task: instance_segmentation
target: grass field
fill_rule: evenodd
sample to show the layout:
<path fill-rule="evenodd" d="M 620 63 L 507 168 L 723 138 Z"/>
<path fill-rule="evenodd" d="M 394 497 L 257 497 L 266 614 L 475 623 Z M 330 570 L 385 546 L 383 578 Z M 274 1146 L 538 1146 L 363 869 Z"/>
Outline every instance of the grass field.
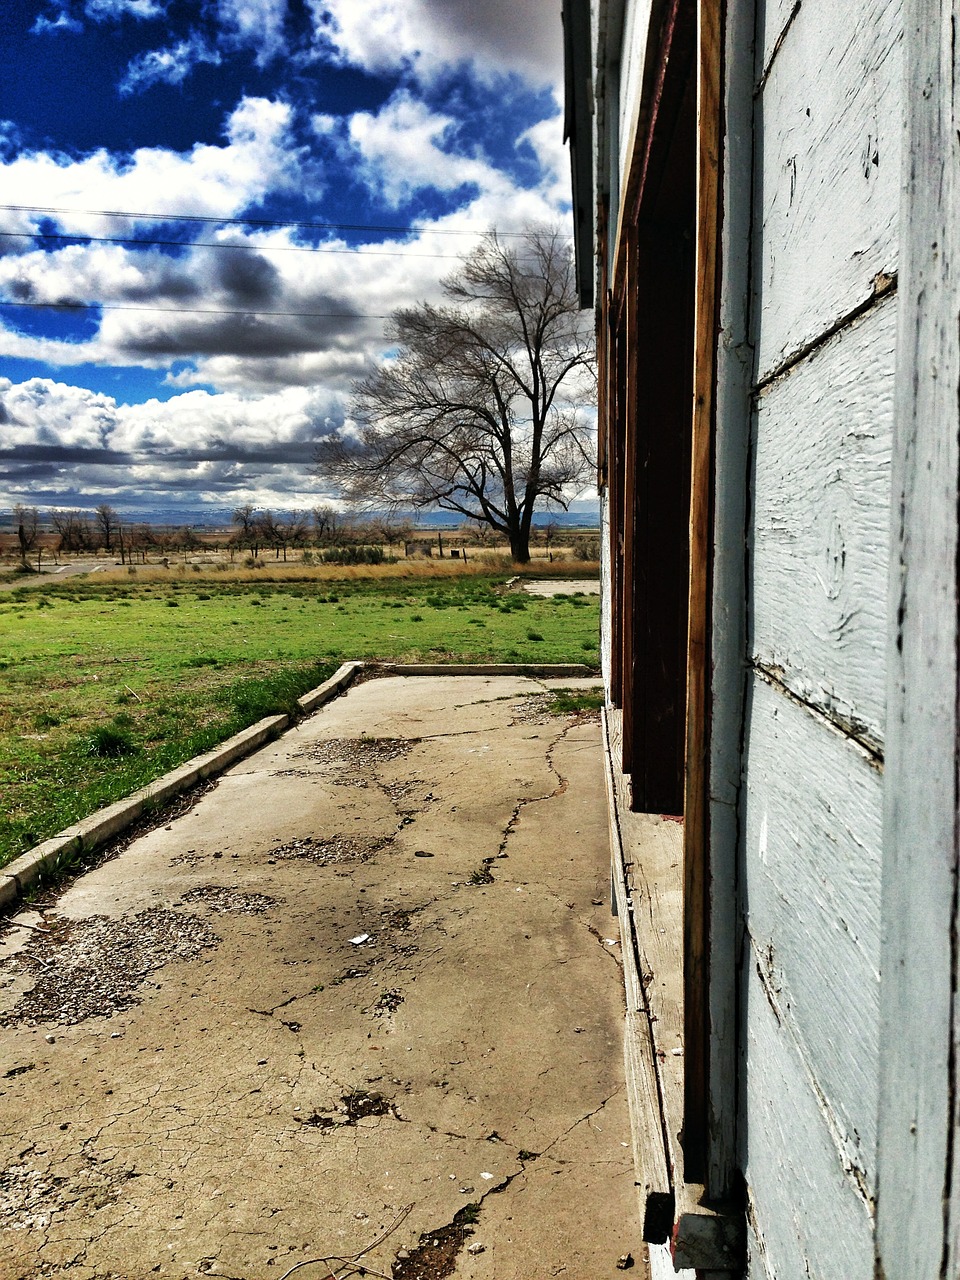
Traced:
<path fill-rule="evenodd" d="M 598 662 L 598 608 L 596 596 L 537 598 L 503 590 L 504 578 L 472 574 L 438 578 L 359 575 L 280 581 L 217 579 L 211 576 L 143 581 L 86 577 L 13 591 L 0 599 L 0 865 L 47 836 L 130 791 L 267 714 L 292 708 L 296 698 L 351 657 L 413 661 Z"/>

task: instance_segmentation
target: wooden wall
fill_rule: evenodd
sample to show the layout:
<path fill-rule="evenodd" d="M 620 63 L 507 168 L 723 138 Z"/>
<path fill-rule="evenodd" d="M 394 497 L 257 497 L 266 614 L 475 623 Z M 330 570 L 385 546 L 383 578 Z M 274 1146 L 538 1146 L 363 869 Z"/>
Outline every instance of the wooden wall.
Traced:
<path fill-rule="evenodd" d="M 744 943 L 740 997 L 739 1159 L 747 1184 L 750 1277 L 868 1280 L 873 1276 L 879 1091 L 880 920 L 887 579 L 891 481 L 901 120 L 900 6 L 895 0 L 860 0 L 855 13 L 832 0 L 758 0 L 751 179 L 753 255 L 748 266 L 754 360 L 747 476 L 746 647 L 740 861 Z"/>

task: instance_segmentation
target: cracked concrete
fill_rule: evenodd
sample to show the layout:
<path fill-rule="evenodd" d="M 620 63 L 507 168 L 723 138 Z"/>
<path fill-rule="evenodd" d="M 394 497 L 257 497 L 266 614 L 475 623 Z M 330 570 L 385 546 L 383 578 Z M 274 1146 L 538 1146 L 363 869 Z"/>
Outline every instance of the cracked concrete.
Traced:
<path fill-rule="evenodd" d="M 312 1262 L 295 1273 L 304 1280 L 355 1273 L 414 1275 L 410 1259 L 424 1240 L 462 1221 L 444 1264 L 415 1274 L 489 1280 L 613 1277 L 624 1253 L 642 1261 L 621 1054 L 622 1001 L 616 923 L 609 914 L 607 824 L 598 723 L 549 713 L 546 684 L 521 677 L 393 677 L 367 681 L 232 769 L 187 812 L 136 839 L 123 853 L 14 921 L 32 928 L 0 927 L 0 1229 L 0 1280 L 226 1277 L 269 1280 L 310 1259 L 351 1259 L 388 1231 L 356 1264 Z M 80 962 L 102 976 L 58 1018 L 57 991 Z M 137 921 L 162 921 L 165 952 L 136 955 Z M 111 993 L 111 972 L 129 950 L 121 998 Z"/>

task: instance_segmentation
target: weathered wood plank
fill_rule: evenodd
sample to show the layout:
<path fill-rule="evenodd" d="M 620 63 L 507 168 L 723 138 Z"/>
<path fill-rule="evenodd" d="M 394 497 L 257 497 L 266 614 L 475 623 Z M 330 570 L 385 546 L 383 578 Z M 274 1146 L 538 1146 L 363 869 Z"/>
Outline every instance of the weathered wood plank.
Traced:
<path fill-rule="evenodd" d="M 800 0 L 765 0 L 765 3 L 757 3 L 756 72 L 757 81 L 761 81 L 764 75 L 768 74 L 773 61 L 788 37 L 790 30 L 801 6 Z"/>
<path fill-rule="evenodd" d="M 621 947 L 626 1007 L 623 1050 L 637 1188 L 639 1193 L 643 1238 L 654 1243 L 666 1243 L 672 1226 L 675 1200 L 664 1129 L 662 1104 L 649 1011 L 643 989 L 633 917 L 634 905 L 626 883 L 621 829 L 615 793 L 615 759 L 612 752 L 606 712 L 602 718 L 611 854 L 611 875 L 616 911 L 620 923 Z"/>
<path fill-rule="evenodd" d="M 752 963 L 808 1071 L 850 1179 L 867 1199 L 875 1192 L 877 1111 L 879 1082 L 879 982 L 882 777 L 868 755 L 851 740 L 762 680 L 756 679 L 748 696 L 744 853 L 746 886 L 746 923 L 757 954 Z M 793 1139 L 792 1152 L 803 1150 L 803 1137 Z"/>
<path fill-rule="evenodd" d="M 896 298 L 889 296 L 769 388 L 758 400 L 754 448 L 752 552 L 753 597 L 752 660 L 774 673 L 794 694 L 822 709 L 876 750 L 882 748 L 885 700 L 885 627 L 896 322 Z"/>
<path fill-rule="evenodd" d="M 805 1276 L 825 1280 L 874 1280 L 872 1218 L 842 1167 L 817 1098 L 793 1042 L 777 1018 L 753 969 L 747 969 L 743 998 L 745 1028 L 744 1101 L 750 1124 L 744 1137 L 745 1169 L 753 1213 L 754 1245 L 761 1234 L 767 1273 L 781 1280 L 802 1280 Z M 760 1280 L 765 1271 L 751 1267 L 751 1280 Z"/>
<path fill-rule="evenodd" d="M 882 1035 L 885 1048 L 881 1099 L 878 1276 L 931 1280 L 960 1274 L 960 1191 L 957 1156 L 960 1057 L 958 991 L 958 878 L 960 867 L 957 761 L 960 694 L 960 618 L 958 503 L 960 496 L 960 348 L 956 339 L 960 305 L 960 92 L 957 81 L 957 5 L 949 0 L 907 0 L 905 37 L 907 160 L 904 170 L 903 238 L 894 466 L 894 524 L 892 533 L 883 923 Z"/>
<path fill-rule="evenodd" d="M 682 918 L 682 824 L 632 810 L 628 779 L 613 771 L 615 808 L 623 851 L 626 887 L 633 905 L 632 916 L 639 950 L 644 996 L 653 1027 L 671 1173 L 675 1182 L 682 1181 L 683 1162 L 679 1139 L 683 1113 Z M 607 714 L 611 758 L 616 762 L 620 717 L 615 711 Z"/>
<path fill-rule="evenodd" d="M 899 0 L 863 0 L 853 20 L 849 9 L 830 0 L 805 0 L 774 62 L 758 103 L 757 124 L 762 144 L 759 148 L 754 232 L 758 269 L 756 284 L 760 304 L 757 336 L 759 376 L 762 380 L 868 300 L 876 289 L 876 277 L 896 272 L 902 91 L 899 48 L 902 26 Z"/>

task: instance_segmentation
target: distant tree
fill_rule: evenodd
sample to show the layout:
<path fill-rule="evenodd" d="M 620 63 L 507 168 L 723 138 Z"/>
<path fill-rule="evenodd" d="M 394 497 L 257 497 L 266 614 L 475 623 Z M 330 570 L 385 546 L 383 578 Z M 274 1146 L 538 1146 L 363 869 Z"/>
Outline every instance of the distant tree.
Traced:
<path fill-rule="evenodd" d="M 318 446 L 316 472 L 335 483 L 345 498 L 372 507 L 441 508 L 487 524 L 508 537 L 514 560 L 527 562 L 534 509 L 545 503 L 566 508 L 571 492 L 592 470 L 590 416 L 583 408 L 593 381 L 593 322 L 579 308 L 568 238 L 556 228 L 538 227 L 508 246 L 492 231 L 443 285 L 448 305 L 421 304 L 394 312 L 388 334 L 397 354 L 354 388 L 351 410 L 358 428 L 343 428 Z"/>
<path fill-rule="evenodd" d="M 234 539 L 240 547 L 252 547 L 256 530 L 256 508 L 251 504 L 247 503 L 239 506 L 234 510 L 232 518 L 235 529 Z"/>
<path fill-rule="evenodd" d="M 104 503 L 97 506 L 94 513 L 95 528 L 103 546 L 109 554 L 113 549 L 112 543 L 119 526 L 119 515 L 109 504 Z"/>
<path fill-rule="evenodd" d="M 380 517 L 371 521 L 368 526 L 371 541 L 381 542 L 389 548 L 395 545 L 399 545 L 413 539 L 414 534 L 414 524 L 408 519 L 391 519 L 387 517 Z"/>
<path fill-rule="evenodd" d="M 139 555 L 141 563 L 145 563 L 148 550 L 158 545 L 157 537 L 153 529 L 147 523 L 139 523 L 127 529 L 126 534 L 127 544 L 132 557 Z"/>
<path fill-rule="evenodd" d="M 278 552 L 282 551 L 283 561 L 287 560 L 287 551 L 289 547 L 302 547 L 306 542 L 310 524 L 309 517 L 305 511 L 295 509 L 281 514 L 273 518 L 273 540 Z"/>
<path fill-rule="evenodd" d="M 76 553 L 92 550 L 94 541 L 88 513 L 71 509 L 60 509 L 54 508 L 48 513 L 50 522 L 59 539 L 59 551 Z"/>
<path fill-rule="evenodd" d="M 339 529 L 340 519 L 339 512 L 330 505 L 322 505 L 313 508 L 311 514 L 313 526 L 315 543 L 319 546 L 336 541 L 336 536 Z"/>
<path fill-rule="evenodd" d="M 191 526 L 181 526 L 174 532 L 173 537 L 176 547 L 184 553 L 201 550 L 204 545 Z"/>
<path fill-rule="evenodd" d="M 28 553 L 37 546 L 39 539 L 39 530 L 40 526 L 38 509 L 34 506 L 28 506 L 18 503 L 13 507 L 13 524 L 17 534 L 19 548 L 22 566 L 26 569 Z"/>

